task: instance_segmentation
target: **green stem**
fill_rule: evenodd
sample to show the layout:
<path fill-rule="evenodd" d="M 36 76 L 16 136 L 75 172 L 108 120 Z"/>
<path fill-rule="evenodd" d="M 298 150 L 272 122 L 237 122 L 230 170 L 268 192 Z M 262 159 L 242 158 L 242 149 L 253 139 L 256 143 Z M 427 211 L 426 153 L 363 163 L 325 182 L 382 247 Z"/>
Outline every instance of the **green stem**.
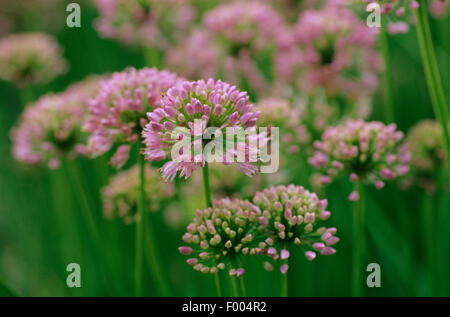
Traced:
<path fill-rule="evenodd" d="M 364 186 L 362 180 L 358 180 L 357 186 L 357 190 L 359 195 L 359 199 L 354 202 L 353 223 L 353 242 L 352 265 L 352 297 L 359 297 L 363 295 L 363 278 L 362 274 L 363 270 L 363 262 L 365 242 L 364 209 Z"/>
<path fill-rule="evenodd" d="M 204 189 L 205 201 L 206 208 L 212 207 L 211 189 L 210 190 L 209 171 L 208 164 L 209 163 L 205 162 L 205 166 L 202 168 L 203 184 Z M 222 296 L 222 292 L 219 278 L 218 273 L 215 274 L 215 282 L 216 286 L 217 294 L 220 298 Z"/>
<path fill-rule="evenodd" d="M 425 0 L 419 0 L 419 9 L 414 10 L 417 24 L 417 29 L 418 39 L 425 75 L 430 97 L 437 120 L 441 123 L 448 156 L 450 158 L 450 137 L 448 127 L 449 120 L 448 109 L 445 98 L 442 82 L 440 76 L 432 40 L 430 27 L 428 18 L 427 3 Z"/>
<path fill-rule="evenodd" d="M 144 247 L 149 250 L 145 254 L 155 282 L 158 287 L 159 293 L 163 296 L 169 296 L 170 290 L 166 276 L 163 272 L 159 252 L 155 238 L 152 220 L 147 222 L 145 185 L 146 184 L 145 171 L 145 161 L 144 156 L 141 154 L 139 146 L 138 150 L 139 178 L 139 188 L 138 211 L 139 216 L 136 225 L 135 248 L 135 292 L 136 296 L 142 296 L 143 292 L 142 281 L 143 283 L 143 267 Z"/>
<path fill-rule="evenodd" d="M 438 285 L 437 266 L 436 268 L 437 260 L 435 244 L 436 242 L 435 231 L 436 227 L 434 223 L 435 210 L 433 210 L 433 200 L 431 195 L 425 193 L 424 197 L 423 206 L 423 215 L 424 219 L 423 224 L 424 224 L 425 242 L 426 254 L 428 271 L 430 275 L 431 283 L 432 287 L 432 291 L 431 295 L 435 296 L 438 289 Z"/>
<path fill-rule="evenodd" d="M 138 147 L 138 151 L 139 177 L 139 197 L 137 206 L 138 208 L 138 218 L 136 224 L 135 247 L 135 296 L 142 296 L 142 284 L 143 262 L 143 254 L 144 250 L 143 245 L 144 235 L 145 213 L 145 162 L 143 157 L 140 152 L 140 147 Z M 150 252 L 154 253 L 153 247 Z"/>
<path fill-rule="evenodd" d="M 388 123 L 394 122 L 395 118 L 393 88 L 393 82 L 390 57 L 389 50 L 388 38 L 387 33 L 385 28 L 381 28 L 380 37 L 379 39 L 384 61 L 383 91 L 384 103 L 385 118 Z"/>
<path fill-rule="evenodd" d="M 231 282 L 232 282 L 233 296 L 235 297 L 239 297 L 239 294 L 237 285 L 236 281 L 236 277 L 232 276 L 230 276 Z"/>
<path fill-rule="evenodd" d="M 205 199 L 205 203 L 207 208 L 212 206 L 211 190 L 210 188 L 209 173 L 208 164 L 209 163 L 205 162 L 205 166 L 202 168 L 203 182 L 204 191 Z"/>
<path fill-rule="evenodd" d="M 220 279 L 218 271 L 217 273 L 214 273 L 215 283 L 217 295 L 218 297 L 222 297 L 223 296 L 222 293 Z"/>
<path fill-rule="evenodd" d="M 279 273 L 281 274 L 281 297 L 287 297 L 288 295 L 288 281 L 287 276 L 288 272 L 284 273 L 286 274 Z"/>

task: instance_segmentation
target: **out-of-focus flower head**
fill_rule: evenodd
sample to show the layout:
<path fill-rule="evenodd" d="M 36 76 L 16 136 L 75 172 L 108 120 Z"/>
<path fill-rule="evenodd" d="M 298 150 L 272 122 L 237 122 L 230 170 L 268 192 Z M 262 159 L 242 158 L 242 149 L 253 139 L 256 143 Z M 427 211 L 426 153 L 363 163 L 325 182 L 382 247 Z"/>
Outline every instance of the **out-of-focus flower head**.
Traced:
<path fill-rule="evenodd" d="M 429 9 L 432 16 L 438 19 L 443 17 L 447 15 L 450 1 L 446 0 L 431 0 L 429 3 Z"/>
<path fill-rule="evenodd" d="M 24 33 L 20 34 L 8 35 L 0 40 L 0 78 L 4 80 L 9 81 L 21 86 L 29 84 L 40 84 L 47 83 L 55 77 L 63 73 L 67 68 L 67 62 L 63 59 L 61 49 L 57 42 L 50 36 L 42 33 Z"/>
<path fill-rule="evenodd" d="M 72 85 L 64 92 L 57 94 L 49 94 L 42 97 L 28 107 L 23 114 L 17 127 L 12 130 L 13 152 L 17 160 L 30 164 L 36 164 L 47 163 L 50 168 L 58 168 L 61 157 L 66 157 L 73 158 L 76 154 L 81 155 L 87 155 L 86 145 L 85 147 L 87 137 L 82 131 L 82 126 L 88 112 L 89 99 L 93 97 L 98 90 L 99 84 L 102 78 L 98 76 L 92 76 L 79 83 Z"/>
<path fill-rule="evenodd" d="M 192 172 L 199 167 L 203 167 L 205 162 L 211 159 L 205 149 L 214 147 L 222 149 L 228 138 L 232 138 L 241 131 L 248 128 L 254 128 L 255 133 L 245 136 L 245 140 L 238 140 L 233 148 L 223 150 L 223 156 L 216 157 L 217 161 L 226 164 L 237 162 L 238 168 L 248 176 L 254 175 L 258 169 L 251 163 L 253 159 L 258 157 L 260 148 L 266 139 L 262 134 L 256 134 L 255 126 L 259 113 L 252 110 L 253 105 L 249 103 L 249 98 L 246 92 L 241 92 L 234 86 L 219 80 L 208 79 L 207 81 L 201 80 L 192 82 L 186 81 L 169 89 L 161 101 L 161 107 L 147 114 L 149 122 L 145 127 L 143 134 L 146 146 L 144 152 L 146 159 L 153 161 L 164 160 L 170 152 L 170 161 L 164 164 L 161 170 L 164 180 L 173 180 L 178 172 L 187 179 L 191 176 Z M 243 154 L 242 160 L 234 160 L 241 153 Z M 255 144 L 255 147 L 250 147 L 249 144 Z"/>
<path fill-rule="evenodd" d="M 95 3 L 99 11 L 100 16 L 95 24 L 98 31 L 102 36 L 116 39 L 127 44 L 137 44 L 147 46 L 155 45 L 160 48 L 165 48 L 171 42 L 175 41 L 187 31 L 195 18 L 197 13 L 195 7 L 190 4 L 191 0 L 166 0 L 162 1 L 144 0 L 96 0 Z"/>
<path fill-rule="evenodd" d="M 413 11 L 419 7 L 419 2 L 416 0 L 362 0 L 366 4 L 375 3 L 381 5 L 381 14 L 385 16 L 387 23 L 386 27 L 388 32 L 391 34 L 406 33 L 410 30 L 410 23 L 413 19 Z"/>
<path fill-rule="evenodd" d="M 328 184 L 343 171 L 349 176 L 351 182 L 361 179 L 372 184 L 378 189 L 384 188 L 384 181 L 393 179 L 408 172 L 410 155 L 405 145 L 401 143 L 404 134 L 396 129 L 396 124 L 385 125 L 377 121 L 367 122 L 360 120 L 349 120 L 344 124 L 327 128 L 320 141 L 313 143 L 316 151 L 313 157 L 308 162 L 322 174 L 320 178 L 322 184 Z M 353 191 L 348 198 L 353 201 L 358 200 L 357 193 Z"/>
<path fill-rule="evenodd" d="M 413 179 L 409 181 L 411 184 L 411 181 L 431 193 L 435 191 L 436 187 L 436 181 L 438 174 L 444 169 L 447 160 L 442 131 L 442 129 L 439 123 L 432 120 L 427 119 L 422 121 L 421 121 L 412 128 L 407 135 L 405 143 L 410 153 L 411 157 L 410 165 L 411 167 L 411 175 Z"/>
<path fill-rule="evenodd" d="M 109 219 L 115 216 L 122 218 L 125 223 L 129 224 L 139 220 L 139 215 L 137 211 L 137 207 L 139 196 L 140 185 L 139 180 L 140 168 L 136 165 L 127 170 L 119 172 L 111 178 L 109 184 L 102 189 L 103 211 L 105 217 Z M 146 201 L 147 205 L 146 210 L 154 212 L 160 210 L 163 202 L 168 199 L 174 196 L 175 192 L 173 184 L 165 183 L 160 182 L 158 170 L 146 164 L 144 172 L 146 176 L 144 190 L 147 198 Z"/>
<path fill-rule="evenodd" d="M 138 70 L 129 67 L 123 71 L 115 73 L 107 80 L 101 82 L 99 92 L 91 102 L 89 109 L 90 115 L 86 121 L 85 128 L 90 134 L 88 142 L 88 149 L 92 156 L 96 157 L 110 150 L 114 143 L 122 144 L 113 156 L 112 161 L 115 167 L 119 168 L 125 164 L 128 159 L 128 153 L 130 149 L 130 145 L 138 140 L 144 126 L 147 122 L 145 113 L 161 107 L 161 96 L 171 87 L 181 80 L 176 74 L 151 68 L 145 68 Z"/>
<path fill-rule="evenodd" d="M 255 104 L 255 109 L 259 111 L 260 115 L 258 121 L 259 126 L 268 128 L 270 134 L 272 126 L 280 129 L 281 142 L 287 146 L 287 152 L 291 154 L 299 152 L 299 147 L 304 144 L 309 140 L 309 136 L 302 125 L 300 124 L 301 120 L 301 110 L 296 107 L 292 107 L 290 103 L 287 99 L 277 98 L 266 98 Z"/>
<path fill-rule="evenodd" d="M 261 211 L 261 215 L 258 219 L 261 225 L 259 229 L 261 233 L 265 238 L 264 242 L 260 242 L 260 248 L 263 249 L 263 254 L 270 256 L 274 260 L 282 260 L 280 269 L 283 274 L 287 272 L 288 266 L 287 261 L 289 257 L 289 250 L 292 245 L 296 245 L 302 248 L 307 259 L 311 261 L 315 258 L 317 253 L 324 255 L 330 255 L 336 252 L 332 246 L 340 240 L 335 236 L 336 228 L 327 228 L 323 226 L 323 221 L 329 218 L 331 214 L 326 209 L 328 203 L 326 199 L 320 200 L 315 193 L 310 192 L 301 186 L 290 185 L 284 186 L 271 187 L 255 194 L 253 202 Z"/>
<path fill-rule="evenodd" d="M 207 79 L 213 77 L 218 73 L 220 54 L 220 46 L 214 40 L 214 34 L 204 29 L 195 29 L 187 38 L 178 45 L 168 50 L 166 58 L 166 62 L 170 70 L 175 71 L 186 78 L 193 80 L 202 79 Z"/>
<path fill-rule="evenodd" d="M 179 71 L 181 75 L 188 77 L 198 75 L 205 80 L 210 76 L 223 78 L 227 81 L 240 86 L 244 84 L 249 85 L 256 92 L 264 92 L 268 84 L 270 68 L 266 72 L 262 72 L 262 67 L 268 68 L 267 60 L 276 46 L 275 42 L 276 38 L 284 29 L 283 20 L 279 14 L 266 4 L 255 1 L 241 1 L 222 4 L 207 12 L 204 17 L 201 31 L 197 31 L 169 53 L 168 60 L 169 66 Z M 197 67 L 198 71 L 194 72 Z"/>
<path fill-rule="evenodd" d="M 203 273 L 216 273 L 220 270 L 228 269 L 230 275 L 240 277 L 244 272 L 244 268 L 236 266 L 236 260 L 244 255 L 253 255 L 258 254 L 261 250 L 255 237 L 258 233 L 257 229 L 259 225 L 257 218 L 261 216 L 261 210 L 249 202 L 236 199 L 231 200 L 227 198 L 213 201 L 213 206 L 204 210 L 197 210 L 195 219 L 187 226 L 187 231 L 183 236 L 183 241 L 190 246 L 183 246 L 179 248 L 180 253 L 191 257 L 186 262 L 194 268 L 194 269 Z"/>
<path fill-rule="evenodd" d="M 289 82 L 295 85 L 304 93 L 313 93 L 318 89 L 325 89 L 327 97 L 343 100 L 348 103 L 353 103 L 372 95 L 377 86 L 378 80 L 377 76 L 382 62 L 374 49 L 376 37 L 376 28 L 370 28 L 349 10 L 344 8 L 328 6 L 320 10 L 307 10 L 302 13 L 296 26 L 283 36 L 280 36 L 278 53 L 275 61 L 278 79 L 285 82 Z"/>

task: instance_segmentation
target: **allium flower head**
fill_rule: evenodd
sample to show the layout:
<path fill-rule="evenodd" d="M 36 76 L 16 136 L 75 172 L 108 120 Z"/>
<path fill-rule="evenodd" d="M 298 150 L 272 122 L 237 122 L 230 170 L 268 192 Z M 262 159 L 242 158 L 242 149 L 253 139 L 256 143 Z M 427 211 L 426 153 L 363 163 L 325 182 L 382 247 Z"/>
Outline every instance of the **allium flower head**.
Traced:
<path fill-rule="evenodd" d="M 166 0 L 162 1 L 142 0 L 96 0 L 95 4 L 99 10 L 100 16 L 96 21 L 96 27 L 98 31 L 103 37 L 114 38 L 127 44 L 140 44 L 149 46 L 154 45 L 163 48 L 167 46 L 171 40 L 176 40 L 170 37 L 179 36 L 180 31 L 186 31 L 195 18 L 196 14 L 195 8 L 189 4 L 190 0 Z M 163 32 L 167 29 L 173 30 L 170 32 Z"/>
<path fill-rule="evenodd" d="M 91 102 L 89 109 L 90 115 L 85 126 L 86 130 L 91 134 L 88 143 L 89 150 L 94 157 L 107 152 L 112 146 L 116 142 L 124 145 L 113 159 L 115 167 L 120 167 L 128 160 L 129 143 L 135 143 L 138 139 L 144 126 L 147 122 L 145 114 L 149 111 L 161 107 L 160 96 L 180 80 L 176 74 L 165 71 L 159 71 L 153 68 L 144 68 L 139 70 L 129 68 L 121 72 L 115 73 L 107 80 L 101 82 L 100 89 L 97 95 Z"/>
<path fill-rule="evenodd" d="M 125 223 L 129 224 L 138 220 L 139 215 L 137 211 L 137 206 L 140 193 L 139 172 L 139 167 L 136 165 L 126 171 L 122 171 L 115 175 L 111 178 L 109 184 L 102 189 L 103 211 L 105 217 L 109 219 L 115 216 L 121 217 Z M 147 203 L 146 210 L 153 212 L 160 210 L 163 202 L 172 197 L 175 193 L 173 184 L 159 182 L 159 173 L 156 169 L 146 165 L 144 170 L 146 176 L 144 189 Z"/>
<path fill-rule="evenodd" d="M 47 83 L 55 77 L 63 73 L 67 67 L 67 62 L 63 59 L 61 49 L 57 43 L 51 36 L 41 33 L 26 33 L 10 35 L 0 39 L 0 78 L 4 80 L 10 81 L 18 85 L 37 84 Z"/>
<path fill-rule="evenodd" d="M 279 14 L 268 5 L 255 1 L 240 1 L 222 4 L 207 12 L 204 17 L 201 31 L 196 31 L 182 43 L 168 54 L 168 64 L 183 75 L 190 78 L 199 79 L 190 76 L 196 75 L 203 79 L 207 79 L 210 76 L 223 78 L 228 82 L 238 85 L 247 84 L 256 92 L 265 92 L 268 86 L 269 75 L 262 72 L 258 63 L 262 59 L 267 60 L 267 56 L 276 48 L 276 38 L 284 29 L 283 20 Z"/>
<path fill-rule="evenodd" d="M 447 160 L 441 126 L 438 122 L 431 120 L 423 120 L 413 127 L 407 135 L 405 143 L 411 155 L 411 161 L 410 163 L 413 180 L 416 184 L 428 191 L 433 192 L 436 186 L 435 181 L 439 173 L 446 165 Z"/>
<path fill-rule="evenodd" d="M 321 140 L 314 143 L 316 151 L 313 157 L 309 158 L 309 163 L 322 173 L 321 182 L 324 184 L 330 183 L 332 179 L 343 171 L 349 175 L 351 181 L 355 181 L 360 178 L 374 185 L 379 189 L 383 187 L 385 180 L 391 180 L 400 175 L 406 174 L 409 169 L 408 163 L 410 159 L 410 155 L 405 146 L 401 144 L 403 137 L 403 133 L 396 130 L 396 124 L 385 125 L 380 122 L 366 122 L 362 120 L 349 120 L 344 124 L 327 128 L 324 133 Z M 349 197 L 351 201 L 359 198 L 353 193 Z"/>
<path fill-rule="evenodd" d="M 83 123 L 88 113 L 88 100 L 94 96 L 98 89 L 99 83 L 102 78 L 97 76 L 92 76 L 81 82 L 70 86 L 65 92 L 57 94 L 49 94 L 42 97 L 32 104 L 28 106 L 23 114 L 17 127 L 12 130 L 13 152 L 17 160 L 30 164 L 34 164 L 47 163 L 50 168 L 57 168 L 62 157 L 66 157 L 73 158 L 76 154 L 83 155 L 87 155 L 86 146 L 85 147 L 87 137 L 82 130 Z"/>
<path fill-rule="evenodd" d="M 307 10 L 300 15 L 299 20 L 294 29 L 281 38 L 280 36 L 278 53 L 276 59 L 277 73 L 280 80 L 294 82 L 304 93 L 313 93 L 318 89 L 324 88 L 329 97 L 341 98 L 353 103 L 372 94 L 376 88 L 378 80 L 377 75 L 380 69 L 380 59 L 375 50 L 376 30 L 369 27 L 349 10 L 344 8 L 326 7 L 321 10 Z"/>
<path fill-rule="evenodd" d="M 203 273 L 215 273 L 219 270 L 228 269 L 230 275 L 235 275 L 239 277 L 244 273 L 244 269 L 237 267 L 238 259 L 244 255 L 252 255 L 257 254 L 261 251 L 254 236 L 257 232 L 258 223 L 257 218 L 261 215 L 261 211 L 255 206 L 249 202 L 236 199 L 231 200 L 226 198 L 213 201 L 213 206 L 204 210 L 197 210 L 195 219 L 187 226 L 187 231 L 183 236 L 183 241 L 190 246 L 183 246 L 179 248 L 180 253 L 191 256 L 187 261 L 194 269 Z"/>
<path fill-rule="evenodd" d="M 249 103 L 249 98 L 246 92 L 241 92 L 234 86 L 219 80 L 210 79 L 191 82 L 187 81 L 171 88 L 167 92 L 161 102 L 161 107 L 147 114 L 149 122 L 145 127 L 143 135 L 146 146 L 144 152 L 147 159 L 153 161 L 163 160 L 170 151 L 172 159 L 162 167 L 163 178 L 167 180 L 173 180 L 177 173 L 181 171 L 180 176 L 189 177 L 196 168 L 203 166 L 206 159 L 202 151 L 207 144 L 214 144 L 222 148 L 221 143 L 210 143 L 218 141 L 213 137 L 219 133 L 226 139 L 226 131 L 250 128 L 255 126 L 259 113 L 252 111 L 253 105 Z M 235 151 L 241 150 L 245 152 L 244 162 L 238 162 L 238 167 L 241 171 L 250 176 L 257 172 L 257 168 L 251 164 L 249 156 L 259 155 L 250 151 L 247 141 L 237 142 L 235 146 L 241 146 L 245 148 L 233 148 L 231 152 L 227 152 L 219 158 L 221 163 L 228 164 L 234 163 Z M 174 145 L 179 142 L 186 144 L 193 142 L 187 153 L 182 149 L 176 153 L 179 157 L 173 157 Z M 256 142 L 261 140 L 260 136 L 255 134 Z M 206 138 L 212 140 L 207 142 Z"/>
<path fill-rule="evenodd" d="M 388 15 L 387 31 L 392 34 L 403 33 L 407 33 L 409 30 L 409 24 L 412 19 L 412 12 L 419 7 L 419 2 L 416 0 L 363 0 L 363 2 L 368 4 L 373 3 L 378 3 L 381 7 L 381 14 Z"/>
<path fill-rule="evenodd" d="M 270 255 L 275 261 L 279 259 L 285 263 L 280 268 L 283 274 L 287 272 L 287 260 L 289 256 L 289 249 L 292 245 L 296 245 L 303 249 L 306 258 L 311 261 L 316 257 L 316 252 L 325 255 L 330 255 L 336 252 L 332 246 L 340 240 L 333 235 L 338 231 L 334 228 L 327 229 L 323 225 L 323 221 L 329 218 L 331 214 L 326 209 L 328 203 L 326 199 L 320 200 L 315 193 L 310 192 L 301 186 L 290 185 L 288 186 L 273 186 L 255 194 L 253 202 L 262 212 L 261 217 L 258 219 L 261 225 L 259 229 L 263 236 L 267 237 L 260 247 L 264 249 L 264 254 Z"/>

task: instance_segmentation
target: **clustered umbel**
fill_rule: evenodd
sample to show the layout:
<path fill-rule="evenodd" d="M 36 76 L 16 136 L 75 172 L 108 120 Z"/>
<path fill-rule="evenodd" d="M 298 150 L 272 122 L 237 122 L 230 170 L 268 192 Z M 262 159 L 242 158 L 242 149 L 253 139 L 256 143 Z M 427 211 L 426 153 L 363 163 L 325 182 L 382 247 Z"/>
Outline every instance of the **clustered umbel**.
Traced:
<path fill-rule="evenodd" d="M 195 7 L 190 4 L 190 0 L 166 0 L 162 1 L 144 0 L 95 0 L 94 2 L 99 12 L 100 16 L 95 22 L 95 26 L 100 35 L 104 37 L 116 39 L 124 43 L 147 46 L 156 46 L 160 48 L 166 48 L 173 41 L 185 34 L 196 17 L 197 13 Z M 175 30 L 170 33 L 164 30 Z"/>
<path fill-rule="evenodd" d="M 370 28 L 351 11 L 345 8 L 326 6 L 320 10 L 307 10 L 301 14 L 297 23 L 290 31 L 280 37 L 278 43 L 279 47 L 275 61 L 278 80 L 292 83 L 299 88 L 301 92 L 310 94 L 315 92 L 319 89 L 324 89 L 329 98 L 341 98 L 352 104 L 357 103 L 371 96 L 376 89 L 378 81 L 377 76 L 381 67 L 381 60 L 375 49 L 376 37 L 376 30 Z"/>
<path fill-rule="evenodd" d="M 305 257 L 311 261 L 316 258 L 317 254 L 326 255 L 330 255 L 336 252 L 332 246 L 340 240 L 335 236 L 336 228 L 327 228 L 322 225 L 323 221 L 329 218 L 331 213 L 326 210 L 328 203 L 326 199 L 320 200 L 315 193 L 310 192 L 301 186 L 290 185 L 288 186 L 273 186 L 261 192 L 256 193 L 253 202 L 261 211 L 261 215 L 258 219 L 261 225 L 260 232 L 265 239 L 260 244 L 264 254 L 268 255 L 275 261 L 280 260 L 282 264 L 279 268 L 284 275 L 288 269 L 288 265 L 287 261 L 290 255 L 289 249 L 294 245 L 298 246 L 304 250 Z M 267 262 L 266 267 L 270 268 L 271 264 Z"/>
<path fill-rule="evenodd" d="M 321 140 L 314 143 L 316 153 L 309 159 L 309 163 L 321 173 L 320 183 L 328 184 L 343 171 L 349 175 L 350 181 L 354 182 L 360 178 L 369 183 L 374 184 L 377 189 L 383 188 L 386 180 L 392 180 L 401 175 L 406 174 L 409 170 L 410 155 L 405 145 L 401 144 L 403 133 L 397 130 L 395 124 L 384 125 L 383 123 L 374 121 L 368 122 L 361 120 L 349 120 L 345 123 L 334 127 L 328 127 L 325 131 Z M 353 201 L 360 199 L 355 191 L 350 194 L 349 199 Z"/>
<path fill-rule="evenodd" d="M 103 203 L 103 210 L 104 216 L 108 219 L 118 216 L 127 224 L 139 221 L 139 215 L 137 211 L 137 206 L 140 193 L 139 171 L 139 166 L 135 165 L 129 169 L 118 173 L 111 178 L 108 185 L 103 188 L 101 192 Z M 147 165 L 144 170 L 145 174 L 145 181 L 144 190 L 146 198 L 146 206 L 145 210 L 153 212 L 160 210 L 165 201 L 174 196 L 175 192 L 173 184 L 160 182 L 158 170 Z"/>
<path fill-rule="evenodd" d="M 388 32 L 392 34 L 403 33 L 407 33 L 409 30 L 409 24 L 412 19 L 413 21 L 412 12 L 419 7 L 419 2 L 415 0 L 363 0 L 363 2 L 368 4 L 372 3 L 376 3 L 381 5 L 381 14 L 389 16 L 388 22 L 386 27 Z"/>
<path fill-rule="evenodd" d="M 261 210 L 249 202 L 236 199 L 231 200 L 227 198 L 213 201 L 213 206 L 204 210 L 197 210 L 195 219 L 187 226 L 187 232 L 183 236 L 183 241 L 191 246 L 183 246 L 179 248 L 181 254 L 193 256 L 186 260 L 194 269 L 203 273 L 216 273 L 220 270 L 228 269 L 229 275 L 239 277 L 244 273 L 244 269 L 240 265 L 240 257 L 244 255 L 258 254 L 261 250 L 254 236 L 258 234 L 257 228 L 258 226 L 257 218 L 261 216 Z"/>
<path fill-rule="evenodd" d="M 60 160 L 65 157 L 72 158 L 78 155 L 87 156 L 87 151 L 86 146 L 87 136 L 82 130 L 83 123 L 88 113 L 89 100 L 95 95 L 98 89 L 99 83 L 104 77 L 92 76 L 79 83 L 73 84 L 64 92 L 57 94 L 48 94 L 40 98 L 26 108 L 18 124 L 12 131 L 11 135 L 13 143 L 13 153 L 17 160 L 32 165 L 44 163 L 53 169 L 57 168 L 60 164 Z"/>
<path fill-rule="evenodd" d="M 243 129 L 255 127 L 259 113 L 252 111 L 253 105 L 249 103 L 249 98 L 246 92 L 239 91 L 235 86 L 218 80 L 208 79 L 207 81 L 201 80 L 191 82 L 186 81 L 169 89 L 161 101 L 161 107 L 147 114 L 150 122 L 146 125 L 143 133 L 145 148 L 143 153 L 148 160 L 153 161 L 163 160 L 169 155 L 170 161 L 164 164 L 161 170 L 163 178 L 172 181 L 179 171 L 181 177 L 189 178 L 193 171 L 204 164 L 208 160 L 203 152 L 204 147 L 209 143 L 216 142 L 214 135 L 221 133 L 221 140 L 226 138 L 227 128 L 238 129 Z M 257 173 L 257 167 L 250 162 L 250 156 L 259 155 L 249 148 L 249 142 L 244 141 L 235 143 L 237 147 L 231 151 L 225 152 L 220 161 L 225 164 L 233 164 L 237 149 L 245 151 L 244 162 L 237 162 L 238 168 L 249 177 Z M 177 152 L 178 156 L 173 158 L 173 146 L 178 142 L 192 143 L 188 152 L 183 152 L 183 147 Z M 212 140 L 205 144 L 208 133 L 214 134 L 207 137 Z M 256 133 L 253 137 L 261 139 Z M 210 132 L 209 128 L 215 130 Z"/>
<path fill-rule="evenodd" d="M 161 96 L 171 87 L 181 80 L 176 74 L 166 71 L 159 71 L 153 68 L 145 68 L 137 70 L 133 68 L 128 68 L 123 71 L 115 73 L 107 80 L 101 82 L 98 94 L 91 102 L 89 109 L 90 114 L 85 124 L 85 129 L 91 134 L 88 141 L 88 149 L 93 157 L 99 156 L 110 150 L 115 143 L 122 144 L 111 160 L 118 169 L 125 164 L 128 159 L 128 153 L 130 149 L 130 145 L 137 142 L 144 126 L 147 122 L 146 113 L 161 107 Z"/>
<path fill-rule="evenodd" d="M 63 73 L 67 68 L 67 62 L 63 59 L 62 50 L 55 40 L 51 36 L 41 33 L 32 33 L 14 34 L 6 36 L 0 39 L 0 78 L 22 86 L 30 84 L 43 84 L 49 82 L 55 77 Z"/>
<path fill-rule="evenodd" d="M 406 179 L 406 183 L 414 183 L 420 187 L 431 193 L 435 191 L 436 187 L 436 179 L 438 175 L 446 165 L 447 159 L 441 125 L 436 121 L 427 119 L 421 121 L 413 127 L 411 129 L 407 135 L 405 142 L 405 144 L 411 156 L 410 166 L 411 168 L 410 179 Z"/>
<path fill-rule="evenodd" d="M 245 82 L 251 87 L 253 91 L 264 92 L 268 87 L 268 76 L 261 71 L 258 62 L 259 58 L 275 49 L 277 35 L 285 29 L 282 17 L 268 5 L 255 1 L 237 2 L 225 3 L 216 7 L 205 14 L 201 28 L 195 31 L 177 46 L 169 50 L 167 61 L 170 67 L 172 67 L 182 75 L 187 77 L 196 76 L 205 79 L 211 76 L 222 78 L 228 82 L 239 85 Z"/>
<path fill-rule="evenodd" d="M 327 199 L 320 200 L 315 193 L 310 192 L 301 186 L 290 185 L 284 186 L 271 187 L 255 194 L 252 202 L 226 198 L 214 201 L 212 207 L 202 211 L 197 209 L 195 220 L 187 227 L 187 232 L 183 237 L 184 242 L 196 247 L 183 246 L 178 249 L 183 254 L 187 255 L 196 254 L 186 262 L 197 270 L 206 273 L 214 273 L 226 267 L 230 267 L 230 275 L 241 276 L 245 269 L 236 267 L 240 261 L 239 257 L 245 255 L 259 255 L 268 260 L 263 266 L 268 270 L 273 270 L 273 261 L 280 263 L 280 270 L 284 275 L 288 269 L 288 259 L 293 246 L 297 246 L 303 249 L 306 258 L 310 261 L 314 260 L 318 254 L 325 255 L 330 255 L 336 252 L 333 246 L 340 240 L 335 236 L 337 228 L 326 228 L 321 224 L 330 217 L 331 213 L 327 209 Z"/>

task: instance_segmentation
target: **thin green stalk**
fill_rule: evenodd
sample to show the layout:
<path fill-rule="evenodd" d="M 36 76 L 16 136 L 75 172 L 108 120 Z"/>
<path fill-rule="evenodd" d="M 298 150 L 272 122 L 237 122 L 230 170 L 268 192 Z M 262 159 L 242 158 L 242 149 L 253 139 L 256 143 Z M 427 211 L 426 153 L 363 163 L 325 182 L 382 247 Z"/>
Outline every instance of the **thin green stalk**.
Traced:
<path fill-rule="evenodd" d="M 230 276 L 231 282 L 232 282 L 233 296 L 235 297 L 239 297 L 239 294 L 237 285 L 236 281 L 236 277 L 232 276 Z"/>
<path fill-rule="evenodd" d="M 212 202 L 210 185 L 209 176 L 209 171 L 208 164 L 206 161 L 205 164 L 203 168 L 202 169 L 203 183 L 205 199 L 205 203 L 207 208 L 212 206 Z"/>
<path fill-rule="evenodd" d="M 138 220 L 136 223 L 135 248 L 135 296 L 142 296 L 143 262 L 143 257 L 144 249 L 143 245 L 144 239 L 145 211 L 145 161 L 143 157 L 140 152 L 140 147 L 138 147 L 137 156 L 138 154 L 139 174 L 139 197 L 137 206 L 138 208 Z M 155 253 L 153 247 L 150 253 Z"/>
<path fill-rule="evenodd" d="M 384 104 L 385 118 L 388 123 L 394 122 L 395 120 L 394 102 L 393 89 L 393 80 L 392 75 L 390 55 L 389 50 L 389 46 L 387 33 L 385 28 L 381 28 L 380 37 L 379 39 L 384 62 L 383 90 Z"/>
<path fill-rule="evenodd" d="M 222 293 L 220 279 L 219 274 L 218 272 L 214 274 L 216 290 L 217 294 L 218 297 L 222 297 L 223 296 Z"/>
<path fill-rule="evenodd" d="M 430 195 L 425 193 L 423 200 L 423 213 L 424 221 L 423 219 L 425 238 L 425 243 L 427 263 L 426 262 L 431 281 L 431 288 L 432 290 L 431 295 L 436 296 L 438 291 L 437 260 L 435 244 L 436 244 L 435 233 L 436 226 L 434 225 L 434 221 L 435 211 L 433 207 L 433 197 Z"/>
<path fill-rule="evenodd" d="M 284 273 L 285 274 L 280 273 L 281 275 L 281 297 L 287 297 L 288 295 L 288 281 L 287 276 L 288 272 Z"/>
<path fill-rule="evenodd" d="M 206 161 L 205 164 L 203 168 L 202 169 L 203 183 L 205 202 L 206 208 L 208 208 L 212 206 L 211 190 L 210 188 L 209 173 L 208 163 Z M 215 274 L 215 282 L 216 286 L 217 294 L 220 298 L 222 296 L 222 292 L 221 287 L 220 280 L 218 276 L 218 273 Z"/>
<path fill-rule="evenodd" d="M 158 287 L 159 293 L 163 296 L 169 296 L 170 290 L 166 276 L 163 272 L 161 261 L 159 257 L 159 252 L 154 234 L 153 223 L 151 220 L 147 222 L 145 187 L 145 161 L 144 157 L 140 152 L 140 148 L 138 148 L 138 158 L 137 158 L 139 166 L 139 192 L 138 209 L 139 219 L 136 224 L 135 247 L 135 292 L 136 296 L 142 296 L 143 292 L 142 281 L 143 283 L 143 266 L 144 248 L 148 250 L 145 254 L 155 282 Z"/>
<path fill-rule="evenodd" d="M 99 234 L 98 229 L 93 216 L 95 210 L 92 206 L 88 198 L 85 187 L 80 176 L 81 170 L 77 164 L 75 160 L 71 162 L 66 162 L 70 173 L 70 177 L 76 187 L 77 191 L 80 195 L 81 202 L 83 206 L 81 209 L 83 213 L 83 218 L 87 221 L 87 225 L 89 229 L 90 233 L 95 241 L 97 250 L 101 249 L 103 245 Z"/>
<path fill-rule="evenodd" d="M 364 186 L 362 180 L 358 180 L 357 186 L 357 190 L 359 195 L 359 200 L 354 202 L 353 223 L 353 242 L 352 265 L 352 297 L 359 297 L 363 295 L 363 278 L 362 274 L 363 270 L 363 264 L 365 241 L 364 211 Z"/>
<path fill-rule="evenodd" d="M 450 136 L 448 126 L 449 121 L 448 108 L 445 98 L 443 87 L 441 79 L 431 36 L 431 32 L 429 22 L 427 8 L 427 2 L 424 0 L 419 0 L 419 9 L 414 10 L 417 24 L 417 31 L 418 39 L 425 75 L 430 97 L 437 120 L 440 122 L 443 132 L 447 152 L 450 158 Z"/>

